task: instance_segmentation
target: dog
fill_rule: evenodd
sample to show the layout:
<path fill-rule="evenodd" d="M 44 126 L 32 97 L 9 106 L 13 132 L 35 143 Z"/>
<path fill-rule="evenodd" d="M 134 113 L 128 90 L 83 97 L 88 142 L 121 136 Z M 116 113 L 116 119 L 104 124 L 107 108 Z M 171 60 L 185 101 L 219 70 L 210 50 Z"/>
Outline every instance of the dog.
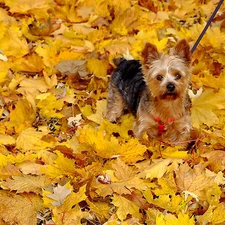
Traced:
<path fill-rule="evenodd" d="M 106 117 L 109 121 L 114 122 L 127 110 L 133 114 L 136 118 L 133 127 L 133 132 L 136 137 L 141 138 L 146 133 L 150 139 L 161 138 L 159 139 L 179 144 L 186 143 L 190 138 L 191 123 L 190 112 L 191 102 L 188 93 L 188 89 L 190 81 L 191 69 L 191 61 L 190 46 L 186 40 L 182 39 L 171 49 L 169 54 L 160 53 L 156 46 L 150 43 L 146 43 L 142 55 L 142 60 L 127 60 L 123 58 L 115 61 L 117 67 L 112 74 L 109 86 L 109 90 L 106 113 Z"/>

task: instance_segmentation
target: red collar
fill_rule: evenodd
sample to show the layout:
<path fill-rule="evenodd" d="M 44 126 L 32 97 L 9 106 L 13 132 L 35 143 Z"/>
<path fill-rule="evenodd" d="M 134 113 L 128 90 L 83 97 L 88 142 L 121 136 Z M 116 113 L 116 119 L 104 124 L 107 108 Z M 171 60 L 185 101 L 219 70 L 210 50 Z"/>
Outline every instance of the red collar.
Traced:
<path fill-rule="evenodd" d="M 166 125 L 175 121 L 176 119 L 175 118 L 171 118 L 166 121 L 165 122 L 165 123 L 160 120 L 160 118 L 156 117 L 153 116 L 154 120 L 159 124 L 158 129 L 158 135 L 162 135 L 165 131 L 165 125 Z"/>

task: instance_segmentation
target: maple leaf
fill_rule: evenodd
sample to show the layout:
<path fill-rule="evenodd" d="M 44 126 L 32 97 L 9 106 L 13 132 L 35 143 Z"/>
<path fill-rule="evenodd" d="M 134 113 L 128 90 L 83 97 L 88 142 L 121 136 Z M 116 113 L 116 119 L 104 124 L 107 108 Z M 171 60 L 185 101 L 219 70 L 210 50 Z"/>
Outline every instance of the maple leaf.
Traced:
<path fill-rule="evenodd" d="M 151 178 L 151 179 L 155 178 L 159 178 L 163 177 L 163 176 L 168 170 L 168 165 L 171 164 L 176 167 L 177 164 L 182 162 L 182 160 L 178 159 L 173 159 L 170 158 L 166 159 L 157 159 L 153 161 L 155 163 L 153 163 L 147 168 L 143 171 L 142 170 L 142 174 L 146 176 L 146 178 Z"/>
<path fill-rule="evenodd" d="M 6 123 L 9 127 L 14 128 L 17 133 L 19 133 L 23 130 L 27 128 L 31 127 L 32 124 L 35 118 L 35 112 L 27 100 L 23 99 L 19 100 L 15 107 L 15 109 L 11 109 L 9 122 L 6 122 Z"/>
<path fill-rule="evenodd" d="M 89 126 L 84 128 L 81 130 L 81 135 L 79 136 L 79 140 L 81 143 L 85 143 L 90 145 L 96 153 L 99 156 L 103 158 L 108 158 L 113 157 L 113 156 L 118 154 L 119 144 L 118 140 L 114 137 L 113 136 L 108 139 L 106 138 L 104 134 L 101 130 L 97 131 L 93 128 L 93 127 Z M 107 152 L 106 150 L 107 148 Z"/>
<path fill-rule="evenodd" d="M 177 218 L 173 215 L 172 214 L 168 214 L 165 216 L 162 214 L 158 216 L 157 215 L 156 221 L 156 225 L 178 225 L 182 224 L 187 225 L 193 225 L 195 224 L 194 219 L 194 217 L 188 218 L 190 217 L 186 214 L 183 214 L 179 213 Z"/>
<path fill-rule="evenodd" d="M 105 77 L 107 74 L 107 66 L 108 66 L 106 62 L 96 59 L 88 59 L 87 62 L 87 68 L 90 74 L 93 74 L 100 77 Z"/>
<path fill-rule="evenodd" d="M 148 189 L 144 191 L 143 194 L 146 200 L 151 204 L 153 204 L 159 207 L 170 211 L 171 212 L 179 212 L 185 206 L 181 205 L 183 204 L 183 198 L 175 193 L 173 193 L 156 196 L 156 198 L 154 198 L 153 193 L 150 189 Z"/>
<path fill-rule="evenodd" d="M 53 211 L 53 222 L 54 220 L 57 225 L 62 225 L 66 224 L 68 225 L 72 225 L 76 224 L 79 225 L 83 224 L 81 222 L 82 219 L 88 219 L 88 213 L 81 210 L 79 206 L 75 206 L 75 207 L 70 210 L 71 211 L 66 211 L 60 208 L 54 208 Z"/>
<path fill-rule="evenodd" d="M 203 190 L 209 188 L 213 185 L 213 178 L 206 176 L 203 165 L 199 164 L 200 165 L 196 165 L 192 170 L 186 163 L 179 167 L 179 170 L 176 171 L 176 181 L 178 188 L 182 191 L 188 191 L 192 192 L 200 198 L 205 198 L 205 194 L 204 194 Z"/>
<path fill-rule="evenodd" d="M 40 196 L 30 194 L 18 195 L 7 192 L 5 192 L 1 191 L 0 200 L 1 207 L 0 210 L 0 218 L 4 220 L 6 222 L 10 224 L 16 223 L 16 224 L 20 225 L 29 224 L 33 225 L 37 224 L 37 220 L 36 211 L 42 209 L 42 201 L 40 197 Z"/>
<path fill-rule="evenodd" d="M 135 218 L 140 218 L 141 216 L 139 212 L 139 208 L 136 204 L 121 196 L 115 195 L 114 193 L 112 203 L 113 204 L 117 207 L 116 213 L 118 217 L 121 221 L 125 220 L 128 214 L 132 215 Z"/>
<path fill-rule="evenodd" d="M 57 157 L 54 161 L 54 165 L 47 165 L 47 168 L 43 168 L 41 169 L 43 173 L 44 173 L 50 177 L 54 178 L 57 177 L 61 176 L 63 174 L 72 175 L 76 174 L 75 161 L 64 156 L 59 150 L 55 151 Z"/>
<path fill-rule="evenodd" d="M 0 76 L 0 83 L 2 83 L 6 81 L 8 74 L 8 67 L 7 63 L 0 61 L 0 69 L 1 67 Z"/>
<path fill-rule="evenodd" d="M 66 61 L 61 61 L 56 67 L 56 69 L 60 71 L 62 73 L 66 75 L 77 74 L 79 74 L 79 76 L 84 77 L 88 74 L 86 70 L 86 61 L 84 60 L 64 60 Z"/>
<path fill-rule="evenodd" d="M 40 114 L 45 117 L 49 119 L 49 118 L 54 117 L 58 118 L 62 118 L 64 115 L 57 111 L 62 110 L 64 104 L 62 100 L 60 99 L 56 99 L 56 96 L 52 94 L 48 93 L 45 94 L 40 94 L 39 96 L 35 97 L 40 100 L 37 104 L 37 107 L 40 108 Z"/>
<path fill-rule="evenodd" d="M 192 99 L 192 104 L 191 113 L 192 123 L 194 127 L 199 128 L 202 123 L 206 124 L 209 126 L 211 126 L 217 123 L 219 123 L 219 119 L 215 112 L 213 111 L 216 109 L 220 109 L 224 107 L 224 97 L 223 99 L 224 93 L 224 89 L 222 89 L 217 93 L 213 93 L 213 91 L 211 90 L 205 90 L 200 97 Z"/>
<path fill-rule="evenodd" d="M 87 116 L 88 119 L 95 122 L 99 124 L 104 120 L 104 117 L 103 117 L 105 113 L 107 101 L 105 100 L 99 100 L 98 102 L 97 100 L 96 107 L 96 112 L 92 114 Z"/>
<path fill-rule="evenodd" d="M 3 145 L 14 145 L 15 144 L 15 140 L 12 136 L 1 134 L 0 135 L 0 144 Z"/>
<path fill-rule="evenodd" d="M 32 72 L 41 72 L 43 70 L 44 66 L 42 59 L 39 55 L 35 54 L 33 54 L 28 56 L 27 56 L 21 59 L 15 60 L 15 64 L 13 66 L 13 70 L 17 71 Z"/>
<path fill-rule="evenodd" d="M 139 143 L 138 139 L 131 139 L 126 143 L 122 144 L 118 150 L 118 154 L 119 152 L 122 158 L 125 162 L 136 162 L 143 159 L 143 155 L 146 150 L 146 146 L 143 145 Z"/>
<path fill-rule="evenodd" d="M 0 186 L 4 189 L 13 190 L 17 191 L 17 193 L 29 192 L 37 193 L 35 194 L 40 194 L 41 192 L 41 188 L 48 184 L 47 183 L 46 177 L 40 176 L 37 177 L 28 175 L 26 176 L 21 177 L 17 176 L 11 178 L 13 179 L 7 179 L 7 180 L 2 182 Z M 49 183 L 50 185 L 50 182 Z"/>
<path fill-rule="evenodd" d="M 10 28 L 6 30 L 4 35 L 0 40 L 0 48 L 7 56 L 11 56 L 22 57 L 27 54 L 28 54 L 29 50 L 28 51 L 28 46 L 27 42 L 23 36 L 22 38 L 20 34 L 19 36 L 17 32 L 15 32 L 15 29 L 14 29 L 10 27 Z"/>
<path fill-rule="evenodd" d="M 43 136 L 44 136 L 49 133 L 47 132 L 39 132 L 32 128 L 28 128 L 28 129 L 23 130 L 18 137 L 16 141 L 16 147 L 24 152 L 28 151 L 32 149 L 33 150 L 38 150 L 48 146 L 51 146 L 52 144 L 41 140 Z"/>
<path fill-rule="evenodd" d="M 63 203 L 66 197 L 71 194 L 72 190 L 72 188 L 70 184 L 68 182 L 66 185 L 62 186 L 59 184 L 55 187 L 53 187 L 53 193 L 51 194 L 46 194 L 47 197 L 53 200 L 54 200 L 54 201 L 50 203 L 54 206 L 61 206 Z"/>

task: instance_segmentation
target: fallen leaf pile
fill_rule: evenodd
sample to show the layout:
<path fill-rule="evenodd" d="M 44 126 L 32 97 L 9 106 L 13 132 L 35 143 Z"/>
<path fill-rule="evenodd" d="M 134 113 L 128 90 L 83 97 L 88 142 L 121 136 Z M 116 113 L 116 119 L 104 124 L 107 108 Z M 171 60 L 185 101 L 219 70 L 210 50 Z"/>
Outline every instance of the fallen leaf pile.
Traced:
<path fill-rule="evenodd" d="M 191 114 L 194 131 L 195 143 L 189 151 L 172 143 L 144 140 L 140 141 L 132 135 L 133 115 L 126 114 L 116 123 L 111 123 L 105 119 L 106 102 L 108 91 L 108 82 L 114 66 L 113 58 L 141 59 L 141 52 L 146 42 L 154 43 L 158 48 L 166 53 L 179 39 L 186 38 L 192 47 L 219 1 L 217 0 L 183 0 L 179 1 L 113 0 L 0 0 L 0 162 L 0 225 L 34 225 L 38 224 L 55 225 L 101 224 L 110 225 L 133 225 L 137 224 L 162 225 L 225 224 L 225 104 L 225 4 L 221 8 L 192 56 L 193 73 L 190 93 L 192 100 Z"/>

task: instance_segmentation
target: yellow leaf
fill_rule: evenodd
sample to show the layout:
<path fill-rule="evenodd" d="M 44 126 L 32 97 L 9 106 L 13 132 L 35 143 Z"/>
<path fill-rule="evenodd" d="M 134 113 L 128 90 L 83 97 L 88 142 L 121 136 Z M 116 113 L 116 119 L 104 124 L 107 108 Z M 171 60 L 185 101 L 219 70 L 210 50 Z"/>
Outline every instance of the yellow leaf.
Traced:
<path fill-rule="evenodd" d="M 42 59 L 39 55 L 35 54 L 31 54 L 31 55 L 25 57 L 17 60 L 15 60 L 15 62 L 12 68 L 12 69 L 17 71 L 32 72 L 32 73 L 37 72 L 41 72 L 43 69 L 44 65 Z"/>
<path fill-rule="evenodd" d="M 32 225 L 37 224 L 37 210 L 43 209 L 40 206 L 42 203 L 41 197 L 36 195 L 32 195 L 30 192 L 29 195 L 21 195 L 23 196 L 13 194 L 8 192 L 5 192 L 1 191 L 0 200 L 0 216 L 3 220 L 9 224 L 16 224 L 21 225 L 28 224 Z"/>
<path fill-rule="evenodd" d="M 57 83 L 57 76 L 55 74 L 50 77 L 49 77 L 45 71 L 43 71 L 44 78 L 46 83 L 49 88 L 52 88 L 57 85 L 58 81 Z"/>
<path fill-rule="evenodd" d="M 26 0 L 23 0 L 19 2 L 15 0 L 6 0 L 5 3 L 10 9 L 10 12 L 15 13 L 27 13 L 31 10 L 38 9 L 49 9 L 51 4 L 53 4 L 53 1 L 49 0 L 35 0 L 31 2 L 27 2 Z"/>
<path fill-rule="evenodd" d="M 81 143 L 85 143 L 91 146 L 98 156 L 102 157 L 103 158 L 109 158 L 119 154 L 119 150 L 118 152 L 120 146 L 117 138 L 113 137 L 114 136 L 107 138 L 106 137 L 102 131 L 98 131 L 92 127 L 90 126 L 86 126 L 80 131 L 81 133 L 80 137 L 79 135 L 79 140 Z"/>
<path fill-rule="evenodd" d="M 139 211 L 139 207 L 133 202 L 121 196 L 114 194 L 113 197 L 112 204 L 114 204 L 117 208 L 116 213 L 118 217 L 121 221 L 125 220 L 128 214 L 129 214 L 134 218 L 141 218 L 141 215 Z"/>
<path fill-rule="evenodd" d="M 163 177 L 159 179 L 158 180 L 158 184 L 159 184 L 161 188 L 156 189 L 154 192 L 157 196 L 161 195 L 170 194 L 175 194 L 177 191 L 177 189 L 174 177 L 174 173 L 172 172 L 171 172 L 167 174 L 167 177 Z"/>
<path fill-rule="evenodd" d="M 117 158 L 115 163 L 111 166 L 114 168 L 115 172 L 114 172 L 116 177 L 121 180 L 126 180 L 130 178 L 133 178 L 136 174 L 136 172 L 131 168 L 133 167 L 130 167 L 123 162 L 120 158 Z"/>
<path fill-rule="evenodd" d="M 93 213 L 95 214 L 102 219 L 107 218 L 105 219 L 109 219 L 110 215 L 109 216 L 110 205 L 106 202 L 92 202 L 87 199 L 86 200 L 86 201 L 88 204 Z M 107 223 L 107 225 L 111 224 L 112 223 Z M 116 225 L 118 225 L 117 223 Z"/>
<path fill-rule="evenodd" d="M 57 157 L 54 162 L 54 165 L 46 165 L 48 166 L 44 169 L 41 169 L 44 174 L 53 178 L 58 177 L 64 174 L 69 175 L 73 175 L 76 173 L 75 162 L 73 159 L 70 159 L 64 156 L 61 152 L 57 150 L 57 151 L 54 152 L 57 154 Z"/>
<path fill-rule="evenodd" d="M 23 130 L 32 126 L 32 124 L 35 118 L 35 113 L 31 105 L 27 100 L 23 99 L 19 100 L 15 107 L 15 109 L 11 109 L 9 122 L 6 122 L 6 124 L 12 128 L 14 128 L 17 133 L 19 133 Z"/>
<path fill-rule="evenodd" d="M 8 64 L 6 62 L 0 61 L 0 83 L 2 83 L 6 81 L 7 80 L 8 72 Z"/>
<path fill-rule="evenodd" d="M 0 153 L 0 166 L 3 167 L 1 166 L 6 166 L 7 165 L 9 161 L 7 157 L 7 156 L 4 155 Z"/>
<path fill-rule="evenodd" d="M 145 174 L 146 178 L 151 178 L 149 179 L 157 178 L 161 178 L 168 170 L 168 165 L 172 163 L 176 163 L 181 162 L 183 161 L 179 159 L 173 159 L 170 158 L 166 159 L 159 159 L 153 160 L 152 164 L 146 169 L 142 172 Z"/>
<path fill-rule="evenodd" d="M 52 146 L 52 143 L 48 143 L 44 141 L 41 140 L 43 136 L 47 135 L 49 133 L 47 132 L 39 132 L 32 128 L 28 128 L 30 129 L 26 129 L 21 132 L 16 141 L 16 147 L 22 151 L 24 152 L 32 150 L 39 150 L 47 147 L 48 146 Z"/>
<path fill-rule="evenodd" d="M 146 150 L 147 150 L 146 146 L 139 143 L 138 139 L 134 138 L 131 139 L 127 141 L 129 142 L 122 144 L 120 148 L 118 149 L 118 153 L 121 155 L 122 159 L 126 162 L 134 163 L 138 161 L 143 159 L 143 155 Z"/>
<path fill-rule="evenodd" d="M 104 77 L 107 75 L 107 65 L 108 67 L 107 63 L 101 60 L 92 58 L 93 59 L 88 59 L 87 62 L 87 68 L 90 74 L 93 74 L 97 76 Z"/>
<path fill-rule="evenodd" d="M 64 103 L 61 99 L 56 99 L 55 95 L 47 93 L 43 95 L 47 95 L 37 103 L 37 107 L 40 108 L 40 114 L 44 117 L 48 119 L 54 117 L 60 118 L 64 117 L 64 115 L 57 111 L 62 110 Z M 40 97 L 41 96 L 37 97 L 40 98 Z"/>
<path fill-rule="evenodd" d="M 90 120 L 97 123 L 98 124 L 99 124 L 104 120 L 104 116 L 106 108 L 107 102 L 106 100 L 99 100 L 98 102 L 97 100 L 96 107 L 96 111 L 95 113 L 88 116 L 86 117 Z"/>
<path fill-rule="evenodd" d="M 179 213 L 177 218 L 173 215 L 172 214 L 168 214 L 164 215 L 162 214 L 156 217 L 156 225 L 181 225 L 179 224 L 186 225 L 193 225 L 195 224 L 194 217 L 188 218 L 190 217 L 186 214 Z"/>
<path fill-rule="evenodd" d="M 209 126 L 213 126 L 215 124 L 219 123 L 219 120 L 217 116 L 213 110 L 218 109 L 224 108 L 225 104 L 224 96 L 225 90 L 221 89 L 218 93 L 215 93 L 211 90 L 206 90 L 197 98 L 192 99 L 192 102 L 191 115 L 193 127 L 199 128 L 203 123 Z"/>
<path fill-rule="evenodd" d="M 54 206 L 57 206 L 58 207 L 62 205 L 66 197 L 70 195 L 72 191 L 72 186 L 68 183 L 63 186 L 59 185 L 59 184 L 55 187 L 53 187 L 53 193 L 51 194 L 46 194 L 46 198 L 47 197 L 53 200 L 55 200 L 50 203 Z"/>
<path fill-rule="evenodd" d="M 207 176 L 203 165 L 201 164 L 196 165 L 193 169 L 189 167 L 187 163 L 181 165 L 180 166 L 176 172 L 176 181 L 178 188 L 182 191 L 188 191 L 192 192 L 200 198 L 206 199 L 205 198 L 205 193 L 202 191 L 205 189 L 210 188 L 213 184 L 213 182 L 214 178 L 208 177 Z"/>
<path fill-rule="evenodd" d="M 29 52 L 28 47 L 28 45 L 26 40 L 24 37 L 20 37 L 21 35 L 13 29 L 11 28 L 9 28 L 5 33 L 3 38 L 0 39 L 0 48 L 8 57 L 11 56 L 18 57 L 16 58 L 22 57 L 28 53 Z"/>
<path fill-rule="evenodd" d="M 180 195 L 176 195 L 176 193 L 164 194 L 166 195 L 160 194 L 162 195 L 157 196 L 157 198 L 153 198 L 153 194 L 151 190 L 149 189 L 147 189 L 143 194 L 146 199 L 149 203 L 157 206 L 166 210 L 168 210 L 172 212 L 178 212 L 183 209 L 182 201 L 183 203 L 183 199 Z"/>
<path fill-rule="evenodd" d="M 110 122 L 106 120 L 105 120 L 99 125 L 101 126 L 100 129 L 104 130 L 111 134 L 113 133 L 117 133 L 123 138 L 127 140 L 128 139 L 130 139 L 129 131 L 131 131 L 133 126 L 134 120 L 134 118 L 132 114 L 124 114 L 120 119 L 120 124 L 115 124 Z"/>
<path fill-rule="evenodd" d="M 190 156 L 189 155 L 187 151 L 181 151 L 179 146 L 172 146 L 174 147 L 169 147 L 165 148 L 162 152 L 162 157 L 165 158 L 175 158 L 186 159 Z"/>
<path fill-rule="evenodd" d="M 130 49 L 130 45 L 126 42 L 121 41 L 117 40 L 106 40 L 101 42 L 99 47 L 102 48 L 104 48 L 111 53 L 114 58 L 117 54 L 121 54 L 121 55 L 127 52 L 127 49 Z"/>
<path fill-rule="evenodd" d="M 137 16 L 138 16 L 134 8 L 128 8 L 124 11 L 121 10 L 117 10 L 115 18 L 112 22 L 111 27 L 112 30 L 116 33 L 121 34 L 119 35 L 124 35 L 128 34 L 129 31 L 134 27 L 135 23 L 137 20 Z"/>
<path fill-rule="evenodd" d="M 15 144 L 15 140 L 12 136 L 0 134 L 0 144 L 5 145 L 14 145 Z"/>
<path fill-rule="evenodd" d="M 83 221 L 81 224 L 81 219 L 86 218 L 88 218 L 89 214 L 88 212 L 82 211 L 80 207 L 79 206 L 75 206 L 75 207 L 68 211 L 65 211 L 65 210 L 61 208 L 56 208 L 56 206 L 53 210 L 53 214 L 52 218 L 55 223 L 55 224 L 60 225 L 78 225 L 82 225 Z"/>
<path fill-rule="evenodd" d="M 12 191 L 16 191 L 18 193 L 28 192 L 26 193 L 32 192 L 38 194 L 40 194 L 43 187 L 47 185 L 47 181 L 46 177 L 44 176 L 33 176 L 27 175 L 25 176 L 20 177 L 18 176 L 13 176 L 12 179 L 7 179 L 7 180 L 2 182 L 1 185 L 2 188 L 5 189 Z M 50 180 L 48 183 L 49 184 L 51 184 Z"/>
<path fill-rule="evenodd" d="M 82 201 L 85 201 L 87 198 L 86 191 L 86 187 L 87 189 L 86 185 L 82 185 L 84 186 L 80 187 L 78 192 L 73 192 L 65 198 L 64 203 L 63 201 L 62 209 L 66 210 L 64 211 L 68 211 L 70 210 L 76 205 Z"/>
<path fill-rule="evenodd" d="M 224 203 L 219 203 L 216 207 L 213 212 L 212 219 L 212 223 L 215 224 L 220 224 L 224 222 L 225 220 L 225 208 Z"/>

